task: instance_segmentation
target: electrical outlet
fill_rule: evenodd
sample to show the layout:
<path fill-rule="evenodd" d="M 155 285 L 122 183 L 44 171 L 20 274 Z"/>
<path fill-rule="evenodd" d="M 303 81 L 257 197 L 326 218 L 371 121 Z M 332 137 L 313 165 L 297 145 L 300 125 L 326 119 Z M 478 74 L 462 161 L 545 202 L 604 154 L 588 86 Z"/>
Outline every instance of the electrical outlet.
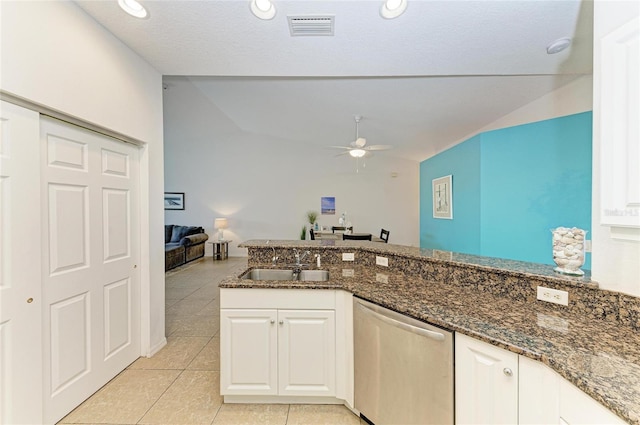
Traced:
<path fill-rule="evenodd" d="M 568 291 L 557 290 L 541 286 L 537 286 L 537 299 L 548 302 L 561 305 L 568 306 Z"/>
<path fill-rule="evenodd" d="M 385 266 L 383 267 L 388 267 L 388 258 L 386 257 L 376 256 L 376 265 Z"/>
<path fill-rule="evenodd" d="M 354 261 L 354 253 L 343 253 L 342 256 L 342 261 Z"/>

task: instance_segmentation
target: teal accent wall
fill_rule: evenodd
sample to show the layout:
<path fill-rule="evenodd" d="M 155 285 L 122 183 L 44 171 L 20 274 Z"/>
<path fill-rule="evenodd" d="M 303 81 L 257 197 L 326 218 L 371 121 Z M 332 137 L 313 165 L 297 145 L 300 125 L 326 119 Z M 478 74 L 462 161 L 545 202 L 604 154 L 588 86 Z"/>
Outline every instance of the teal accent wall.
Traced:
<path fill-rule="evenodd" d="M 481 247 L 480 238 L 481 224 L 480 207 L 480 183 L 481 171 L 480 167 L 481 137 L 478 135 L 420 164 L 420 247 L 467 253 L 475 253 L 480 252 Z M 453 220 L 439 219 L 433 218 L 432 201 L 432 179 L 452 174 L 453 198 Z"/>
<path fill-rule="evenodd" d="M 553 264 L 551 252 L 551 229 L 559 226 L 578 227 L 591 231 L 592 112 L 578 114 L 481 133 L 450 149 L 422 162 L 420 168 L 421 187 L 420 236 L 421 247 L 548 264 Z M 432 214 L 431 180 L 449 174 L 453 175 L 453 220 L 433 219 Z M 590 258 L 588 254 L 584 269 L 590 269 Z"/>

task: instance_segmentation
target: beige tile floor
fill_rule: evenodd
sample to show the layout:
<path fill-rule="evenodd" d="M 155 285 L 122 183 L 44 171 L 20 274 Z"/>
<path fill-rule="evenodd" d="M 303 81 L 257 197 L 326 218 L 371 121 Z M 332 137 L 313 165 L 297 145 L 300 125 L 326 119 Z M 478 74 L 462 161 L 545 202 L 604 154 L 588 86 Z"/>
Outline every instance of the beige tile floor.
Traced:
<path fill-rule="evenodd" d="M 198 261 L 166 273 L 166 325 L 167 345 L 152 358 L 140 358 L 136 361 L 59 422 L 61 424 L 117 424 L 121 425 L 140 424 L 186 424 L 221 425 L 225 424 L 306 425 L 357 425 L 365 423 L 345 407 L 338 405 L 296 405 L 224 404 L 219 392 L 219 280 L 246 267 L 246 259 L 236 258 L 215 262 L 208 258 Z"/>

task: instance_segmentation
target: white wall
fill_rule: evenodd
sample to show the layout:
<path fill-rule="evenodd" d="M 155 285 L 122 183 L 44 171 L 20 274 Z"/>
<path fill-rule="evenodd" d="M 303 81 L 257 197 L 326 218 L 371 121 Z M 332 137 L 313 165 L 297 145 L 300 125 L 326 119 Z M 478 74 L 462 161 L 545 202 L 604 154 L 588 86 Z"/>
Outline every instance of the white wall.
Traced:
<path fill-rule="evenodd" d="M 493 122 L 462 138 L 449 145 L 445 150 L 480 133 L 492 130 L 504 128 L 560 117 L 575 114 L 592 110 L 593 106 L 593 78 L 590 74 L 572 81 L 564 86 L 533 101 L 515 110 Z"/>
<path fill-rule="evenodd" d="M 143 336 L 143 346 L 156 347 L 164 342 L 164 257 L 162 225 L 163 159 L 162 103 L 161 75 L 148 64 L 70 1 L 1 1 L 1 48 L 0 87 L 3 91 L 148 143 L 142 151 L 141 184 L 142 198 L 142 263 L 143 294 L 151 303 L 143 308 L 152 326 Z"/>
<path fill-rule="evenodd" d="M 640 296 L 640 243 L 635 241 L 628 241 L 611 238 L 610 227 L 600 225 L 601 219 L 600 215 L 601 207 L 600 200 L 601 182 L 600 151 L 609 148 L 606 140 L 601 140 L 600 133 L 601 105 L 600 100 L 601 81 L 600 76 L 600 38 L 609 33 L 615 28 L 640 16 L 640 2 L 634 1 L 595 1 L 594 6 L 594 71 L 593 140 L 593 184 L 592 233 L 592 276 L 594 280 L 600 283 L 601 287 Z M 636 122 L 629 125 L 637 125 Z"/>
<path fill-rule="evenodd" d="M 301 227 L 306 223 L 306 211 L 312 210 L 320 211 L 320 196 L 336 196 L 337 215 L 320 215 L 318 221 L 322 225 L 337 225 L 339 214 L 346 211 L 355 231 L 378 234 L 382 226 L 390 231 L 390 243 L 419 246 L 419 162 L 392 158 L 392 152 L 379 153 L 366 161 L 366 167 L 356 174 L 356 161 L 348 156 L 335 158 L 336 152 L 322 147 L 337 142 L 321 141 L 317 147 L 276 140 L 242 131 L 208 100 L 185 78 L 170 78 L 169 88 L 164 93 L 165 163 L 165 191 L 185 193 L 185 211 L 165 211 L 165 223 L 203 226 L 212 239 L 217 236 L 212 224 L 216 217 L 229 217 L 229 228 L 224 232 L 225 239 L 231 239 L 230 256 L 246 256 L 246 250 L 237 248 L 237 243 L 250 239 L 298 239 Z M 210 246 L 207 246 L 207 255 L 211 255 Z"/>

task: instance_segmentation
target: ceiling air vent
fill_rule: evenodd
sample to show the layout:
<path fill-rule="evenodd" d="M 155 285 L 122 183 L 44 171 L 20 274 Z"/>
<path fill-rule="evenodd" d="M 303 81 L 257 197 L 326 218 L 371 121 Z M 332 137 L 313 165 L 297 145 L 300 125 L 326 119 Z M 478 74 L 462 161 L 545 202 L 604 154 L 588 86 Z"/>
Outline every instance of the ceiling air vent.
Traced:
<path fill-rule="evenodd" d="M 288 16 L 289 27 L 291 36 L 334 36 L 334 16 L 328 16 Z"/>

